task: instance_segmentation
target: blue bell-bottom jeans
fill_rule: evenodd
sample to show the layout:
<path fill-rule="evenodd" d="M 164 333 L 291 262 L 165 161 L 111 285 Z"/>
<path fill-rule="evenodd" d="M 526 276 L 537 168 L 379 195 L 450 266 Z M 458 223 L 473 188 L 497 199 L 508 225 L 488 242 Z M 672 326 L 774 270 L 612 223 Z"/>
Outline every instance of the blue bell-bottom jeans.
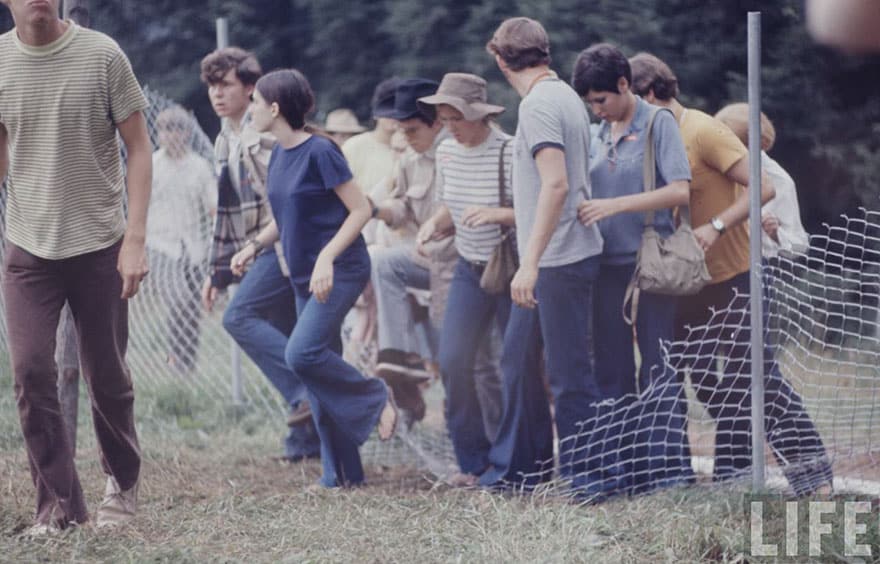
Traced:
<path fill-rule="evenodd" d="M 573 264 L 540 269 L 535 291 L 537 307 L 529 310 L 513 304 L 505 334 L 502 354 L 503 412 L 498 436 L 489 454 L 489 467 L 479 480 L 482 486 L 512 485 L 528 489 L 553 477 L 553 430 L 549 402 L 540 371 L 540 345 L 543 340 L 549 388 L 554 403 L 556 429 L 559 439 L 559 471 L 562 477 L 571 479 L 576 487 L 589 489 L 601 480 L 601 442 L 592 443 L 589 437 L 596 419 L 596 405 L 603 397 L 593 369 L 592 340 L 593 290 L 599 271 L 599 257 L 589 257 Z"/>
<path fill-rule="evenodd" d="M 307 389 L 315 425 L 321 442 L 322 476 L 320 482 L 325 487 L 350 486 L 362 483 L 364 478 L 359 449 L 376 426 L 387 399 L 386 387 L 380 379 L 367 378 L 342 358 L 341 328 L 344 318 L 367 284 L 370 274 L 369 267 L 347 271 L 337 265 L 334 274 L 333 287 L 325 304 L 318 302 L 308 290 L 308 282 L 294 284 L 298 317 L 296 327 L 283 348 L 284 361 L 301 379 Z"/>
<path fill-rule="evenodd" d="M 275 250 L 271 247 L 258 256 L 239 285 L 226 309 L 223 318 L 223 326 L 241 348 L 255 363 L 291 408 L 306 399 L 306 389 L 299 377 L 286 365 L 284 358 L 284 348 L 297 321 L 295 296 L 289 279 L 282 273 Z M 290 428 L 284 443 L 285 455 L 291 457 L 316 456 L 320 449 L 319 440 L 311 424 Z"/>

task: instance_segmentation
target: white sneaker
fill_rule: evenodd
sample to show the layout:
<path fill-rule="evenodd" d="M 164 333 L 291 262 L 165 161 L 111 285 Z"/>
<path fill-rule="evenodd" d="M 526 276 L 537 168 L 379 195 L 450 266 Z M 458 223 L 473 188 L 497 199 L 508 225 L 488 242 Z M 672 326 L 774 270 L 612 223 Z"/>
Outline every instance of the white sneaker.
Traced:
<path fill-rule="evenodd" d="M 112 476 L 108 478 L 103 499 L 97 511 L 96 527 L 100 528 L 120 526 L 132 520 L 136 513 L 138 484 L 127 490 L 121 491 L 119 485 Z"/>
<path fill-rule="evenodd" d="M 59 535 L 62 531 L 57 525 L 46 523 L 37 523 L 28 528 L 20 534 L 24 537 L 35 539 L 53 537 Z"/>

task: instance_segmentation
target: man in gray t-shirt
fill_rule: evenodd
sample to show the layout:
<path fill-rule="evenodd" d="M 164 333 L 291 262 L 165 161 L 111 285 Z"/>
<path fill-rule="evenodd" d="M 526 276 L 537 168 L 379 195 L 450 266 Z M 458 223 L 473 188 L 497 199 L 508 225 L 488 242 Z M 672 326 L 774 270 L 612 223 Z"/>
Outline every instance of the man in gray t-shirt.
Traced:
<path fill-rule="evenodd" d="M 512 308 L 503 346 L 502 366 L 505 404 L 499 433 L 490 453 L 490 465 L 479 481 L 486 487 L 512 482 L 528 488 L 552 477 L 553 422 L 540 373 L 539 339 L 544 342 L 547 373 L 554 402 L 561 476 L 570 478 L 579 495 L 591 497 L 601 491 L 600 442 L 585 440 L 595 421 L 595 403 L 602 399 L 592 368 L 592 287 L 598 275 L 602 241 L 597 226 L 585 227 L 577 221 L 577 205 L 590 195 L 588 156 L 590 133 L 586 109 L 576 93 L 550 70 L 549 38 L 539 22 L 523 17 L 505 20 L 486 46 L 507 79 L 523 99 L 520 105 L 513 166 L 513 185 L 520 266 L 511 284 Z"/>
<path fill-rule="evenodd" d="M 539 209 L 539 196 L 545 183 L 539 170 L 538 157 L 543 149 L 556 149 L 563 154 L 554 156 L 565 163 L 565 177 L 558 180 L 567 181 L 567 190 L 561 204 L 561 211 L 551 237 L 538 261 L 539 268 L 568 265 L 602 253 L 602 238 L 596 226 L 586 228 L 577 220 L 577 205 L 591 194 L 588 158 L 590 148 L 589 119 L 584 104 L 570 86 L 552 74 L 537 80 L 520 103 L 513 164 L 513 180 L 514 200 L 517 204 L 515 213 L 520 255 L 525 258 L 538 215 L 549 210 Z"/>

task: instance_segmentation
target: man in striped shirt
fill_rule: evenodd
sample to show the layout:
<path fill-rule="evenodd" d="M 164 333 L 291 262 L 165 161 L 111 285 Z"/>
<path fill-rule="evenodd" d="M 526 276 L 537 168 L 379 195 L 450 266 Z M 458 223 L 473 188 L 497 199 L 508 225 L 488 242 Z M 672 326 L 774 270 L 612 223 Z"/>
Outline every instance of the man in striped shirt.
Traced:
<path fill-rule="evenodd" d="M 56 389 L 57 374 L 53 356 L 56 329 L 65 300 L 70 304 L 80 337 L 81 364 L 91 393 L 93 415 L 107 487 L 96 517 L 99 526 L 120 524 L 134 516 L 141 455 L 133 419 L 133 386 L 124 358 L 127 342 L 127 299 L 135 295 L 147 270 L 144 246 L 146 220 L 151 181 L 151 148 L 143 112 L 148 106 L 126 56 L 111 38 L 59 18 L 59 0 L 0 0 L 11 10 L 16 27 L 0 37 L 0 178 L 7 176 L 7 243 L 2 281 L 16 398 L 33 480 L 37 490 L 36 522 L 29 533 L 45 535 L 89 519 L 61 414 Z M 124 175 L 117 142 L 117 130 L 126 146 L 128 176 Z M 127 188 L 128 218 L 123 213 L 123 195 Z"/>

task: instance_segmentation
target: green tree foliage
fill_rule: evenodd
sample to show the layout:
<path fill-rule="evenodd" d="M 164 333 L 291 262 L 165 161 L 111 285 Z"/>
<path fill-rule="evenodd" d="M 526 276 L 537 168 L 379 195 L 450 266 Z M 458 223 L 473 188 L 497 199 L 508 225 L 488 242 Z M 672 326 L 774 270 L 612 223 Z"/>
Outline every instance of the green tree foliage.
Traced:
<path fill-rule="evenodd" d="M 430 3 L 407 0 L 250 0 L 154 1 L 91 0 L 93 26 L 117 39 L 130 57 L 140 80 L 193 108 L 210 135 L 219 128 L 198 78 L 199 60 L 215 46 L 214 20 L 219 16 L 229 17 L 231 42 L 257 52 L 265 69 L 294 65 L 306 73 L 318 95 L 317 121 L 336 106 L 352 107 L 363 121 L 370 117 L 369 100 L 375 84 L 390 76 L 421 76 L 439 80 L 448 70 L 482 74 L 489 82 L 490 99 L 509 108 L 500 121 L 507 130 L 515 128 L 518 99 L 484 48 L 499 22 L 512 15 L 526 15 L 543 21 L 551 37 L 554 68 L 567 80 L 576 54 L 596 41 L 611 41 L 629 54 L 649 50 L 667 61 L 680 78 L 683 102 L 712 113 L 728 102 L 746 99 L 746 14 L 750 9 L 762 11 L 763 71 L 763 108 L 777 126 L 777 145 L 772 152 L 797 180 L 805 217 L 811 225 L 830 220 L 857 202 L 876 209 L 880 185 L 880 58 L 846 56 L 815 45 L 805 31 L 801 0 L 436 0 Z M 0 31 L 12 26 L 8 13 L 0 8 Z"/>

